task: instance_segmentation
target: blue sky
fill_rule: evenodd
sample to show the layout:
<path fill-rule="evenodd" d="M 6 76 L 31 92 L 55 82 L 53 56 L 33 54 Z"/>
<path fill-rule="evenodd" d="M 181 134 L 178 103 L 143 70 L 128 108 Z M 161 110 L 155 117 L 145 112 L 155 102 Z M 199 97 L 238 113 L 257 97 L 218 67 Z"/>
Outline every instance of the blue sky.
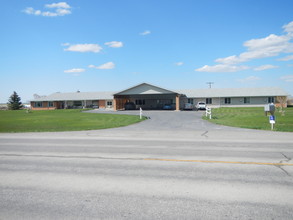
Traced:
<path fill-rule="evenodd" d="M 48 95 L 55 92 L 96 91 L 119 91 L 143 82 L 149 83 L 173 90 L 179 89 L 208 88 L 207 82 L 214 82 L 213 88 L 262 87 L 280 87 L 293 95 L 293 0 L 144 0 L 69 0 L 65 1 L 37 0 L 10 0 L 2 2 L 2 11 L 0 15 L 1 72 L 0 103 L 6 103 L 10 95 L 15 91 L 19 94 L 23 102 L 33 99 L 33 94 Z"/>

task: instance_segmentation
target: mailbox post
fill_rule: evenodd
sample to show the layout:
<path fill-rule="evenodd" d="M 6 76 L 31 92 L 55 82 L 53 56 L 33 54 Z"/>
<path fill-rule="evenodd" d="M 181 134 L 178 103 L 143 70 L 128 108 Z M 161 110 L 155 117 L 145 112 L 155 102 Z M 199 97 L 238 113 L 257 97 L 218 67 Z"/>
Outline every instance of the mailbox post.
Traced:
<path fill-rule="evenodd" d="M 270 105 L 269 103 L 269 110 L 272 116 L 274 116 L 275 110 L 275 106 L 272 102 Z"/>
<path fill-rule="evenodd" d="M 140 106 L 140 119 L 142 119 L 142 108 Z"/>
<path fill-rule="evenodd" d="M 212 117 L 212 115 L 211 108 L 207 107 L 206 108 L 206 116 L 207 118 L 209 114 L 209 119 L 213 118 Z"/>
<path fill-rule="evenodd" d="M 265 115 L 267 116 L 267 115 L 269 111 L 271 115 L 274 115 L 275 111 L 275 105 L 272 103 L 264 106 Z"/>
<path fill-rule="evenodd" d="M 272 102 L 271 104 L 265 105 L 264 109 L 266 117 L 267 116 L 269 111 L 270 114 L 269 121 L 271 125 L 271 130 L 273 130 L 275 122 L 275 106 Z"/>

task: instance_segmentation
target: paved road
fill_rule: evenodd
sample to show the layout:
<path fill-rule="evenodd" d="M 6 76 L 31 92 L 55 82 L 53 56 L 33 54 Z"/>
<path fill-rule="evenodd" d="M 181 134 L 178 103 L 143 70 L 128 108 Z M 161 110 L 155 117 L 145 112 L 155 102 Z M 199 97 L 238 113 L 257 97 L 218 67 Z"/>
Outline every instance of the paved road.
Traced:
<path fill-rule="evenodd" d="M 202 112 L 146 112 L 151 119 L 128 127 L 95 131 L 47 133 L 0 134 L 0 219 L 198 219 L 293 219 L 293 142 L 292 133 L 283 133 L 237 129 L 221 126 L 213 125 L 200 119 Z"/>

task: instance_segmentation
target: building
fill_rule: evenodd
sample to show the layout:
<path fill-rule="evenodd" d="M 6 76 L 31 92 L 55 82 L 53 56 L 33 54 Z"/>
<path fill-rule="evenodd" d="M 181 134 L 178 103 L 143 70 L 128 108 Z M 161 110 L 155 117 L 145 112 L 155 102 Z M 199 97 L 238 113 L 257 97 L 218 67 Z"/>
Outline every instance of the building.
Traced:
<path fill-rule="evenodd" d="M 282 104 L 285 108 L 288 94 L 283 90 L 279 88 L 245 88 L 223 89 L 204 89 L 184 90 L 174 91 L 166 89 L 146 83 L 143 83 L 119 92 L 82 92 L 78 91 L 73 93 L 54 93 L 48 96 L 42 97 L 38 97 L 31 101 L 31 107 L 33 110 L 52 109 L 88 108 L 101 108 L 117 110 L 124 110 L 128 105 L 138 110 L 140 107 L 145 110 L 159 110 L 164 109 L 183 110 L 186 103 L 190 103 L 194 105 L 198 102 L 204 102 L 209 106 L 213 107 L 226 106 L 261 106 L 270 103 Z"/>
<path fill-rule="evenodd" d="M 288 95 L 285 91 L 279 88 L 274 87 L 270 88 L 239 88 L 219 89 L 215 88 L 207 89 L 183 90 L 178 91 L 182 94 L 185 94 L 187 98 L 187 102 L 191 103 L 204 102 L 208 105 L 213 106 L 257 106 L 262 106 L 269 103 L 274 103 L 280 105 L 281 98 L 286 101 L 281 104 L 285 107 Z"/>
<path fill-rule="evenodd" d="M 160 110 L 164 108 L 164 106 L 168 106 L 172 109 L 180 110 L 180 100 L 181 94 L 175 91 L 173 91 L 162 88 L 152 85 L 145 83 L 143 83 L 138 85 L 114 94 L 114 110 L 123 110 L 126 103 L 134 103 L 137 109 L 141 108 L 147 110 Z"/>
<path fill-rule="evenodd" d="M 61 92 L 54 93 L 48 96 L 38 97 L 31 101 L 31 108 L 34 110 L 40 110 L 59 109 L 63 109 L 86 108 L 113 108 L 113 92 L 82 92 L 78 91 L 73 93 L 59 93 Z"/>

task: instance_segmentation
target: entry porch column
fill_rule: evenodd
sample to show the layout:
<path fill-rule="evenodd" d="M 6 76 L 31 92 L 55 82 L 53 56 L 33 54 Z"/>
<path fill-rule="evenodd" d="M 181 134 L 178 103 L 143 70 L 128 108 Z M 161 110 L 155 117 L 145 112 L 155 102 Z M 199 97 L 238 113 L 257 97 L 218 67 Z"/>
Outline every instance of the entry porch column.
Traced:
<path fill-rule="evenodd" d="M 176 96 L 176 111 L 180 111 L 180 96 L 178 93 Z"/>
<path fill-rule="evenodd" d="M 118 96 L 114 96 L 113 101 L 113 110 L 115 111 L 123 109 L 124 105 L 124 103 L 122 97 Z"/>
<path fill-rule="evenodd" d="M 117 111 L 117 98 L 114 97 L 113 102 L 113 110 L 116 111 Z"/>

